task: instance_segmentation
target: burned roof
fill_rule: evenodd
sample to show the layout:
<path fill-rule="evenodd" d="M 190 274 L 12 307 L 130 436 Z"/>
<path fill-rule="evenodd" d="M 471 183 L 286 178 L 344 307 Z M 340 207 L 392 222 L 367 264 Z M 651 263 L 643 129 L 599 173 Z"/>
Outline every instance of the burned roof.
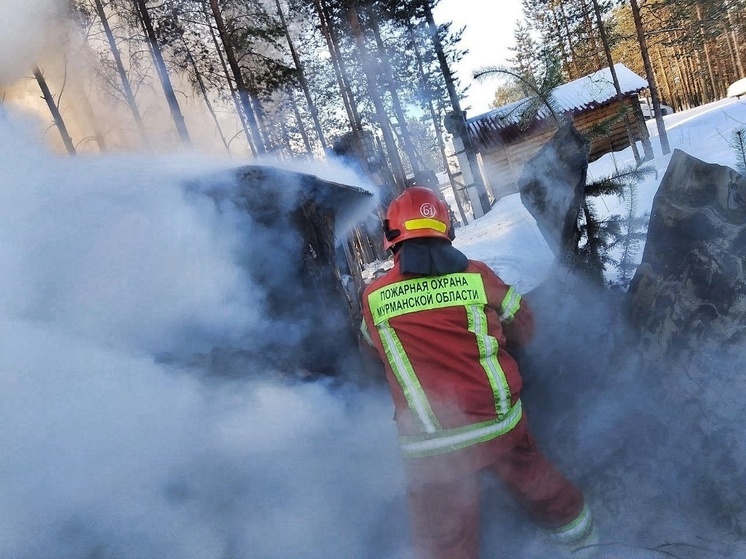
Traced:
<path fill-rule="evenodd" d="M 610 71 L 608 67 L 594 73 L 559 86 L 553 90 L 551 96 L 558 112 L 576 114 L 607 104 L 614 99 L 617 94 Z M 535 97 L 529 97 L 497 108 L 487 113 L 467 119 L 467 128 L 470 135 L 479 143 L 490 143 L 489 139 L 512 127 L 518 127 L 521 122 L 523 114 L 531 104 Z M 614 65 L 622 93 L 626 96 L 640 91 L 648 87 L 648 82 L 620 63 Z M 535 119 L 537 123 L 551 116 L 550 110 L 545 106 L 540 106 Z"/>
<path fill-rule="evenodd" d="M 367 207 L 365 201 L 374 201 L 373 193 L 364 188 L 321 178 L 309 173 L 294 171 L 270 165 L 245 165 L 199 177 L 191 181 L 194 188 L 207 194 L 217 201 L 229 199 L 259 221 L 269 223 L 278 216 L 286 214 L 309 202 L 334 213 L 337 220 L 346 221 L 362 207 Z"/>

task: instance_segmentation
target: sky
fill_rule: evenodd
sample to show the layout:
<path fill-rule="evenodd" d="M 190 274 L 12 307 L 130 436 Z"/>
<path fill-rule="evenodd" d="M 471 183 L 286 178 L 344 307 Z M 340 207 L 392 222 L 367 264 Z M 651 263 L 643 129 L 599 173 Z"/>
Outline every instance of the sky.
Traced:
<path fill-rule="evenodd" d="M 470 51 L 454 69 L 464 86 L 469 85 L 466 98 L 462 103 L 462 108 L 467 109 L 467 116 L 471 117 L 490 111 L 489 104 L 494 98 L 495 78 L 489 78 L 483 82 L 475 82 L 472 77 L 474 71 L 487 66 L 503 66 L 511 56 L 509 48 L 513 46 L 513 33 L 516 21 L 522 19 L 520 0 L 441 0 L 434 12 L 434 18 L 437 23 L 453 22 L 454 29 L 466 27 L 460 46 Z"/>

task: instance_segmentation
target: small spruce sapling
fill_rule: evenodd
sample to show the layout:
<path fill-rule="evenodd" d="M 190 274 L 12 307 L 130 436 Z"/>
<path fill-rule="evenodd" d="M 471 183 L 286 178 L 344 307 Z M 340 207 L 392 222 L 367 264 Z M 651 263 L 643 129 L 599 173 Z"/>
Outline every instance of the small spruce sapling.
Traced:
<path fill-rule="evenodd" d="M 742 127 L 733 131 L 729 144 L 736 156 L 736 170 L 743 175 L 746 175 L 746 127 Z"/>
<path fill-rule="evenodd" d="M 612 175 L 601 178 L 586 185 L 586 201 L 579 225 L 584 241 L 578 255 L 593 277 L 603 281 L 603 273 L 608 265 L 613 265 L 619 271 L 619 286 L 627 287 L 635 268 L 634 258 L 644 237 L 644 229 L 647 222 L 647 215 L 638 215 L 638 203 L 636 184 L 643 179 L 656 173 L 655 167 L 649 166 L 629 167 L 618 171 Z M 625 215 L 616 215 L 603 219 L 599 218 L 593 207 L 592 199 L 605 195 L 614 195 L 627 200 L 627 210 Z M 615 259 L 610 252 L 615 248 L 621 248 L 621 255 Z"/>

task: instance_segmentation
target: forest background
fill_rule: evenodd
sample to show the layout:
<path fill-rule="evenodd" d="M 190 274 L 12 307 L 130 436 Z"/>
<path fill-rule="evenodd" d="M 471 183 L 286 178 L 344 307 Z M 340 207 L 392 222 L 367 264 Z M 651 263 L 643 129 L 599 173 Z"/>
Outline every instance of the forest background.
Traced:
<path fill-rule="evenodd" d="M 48 141 L 69 153 L 130 150 L 169 151 L 181 147 L 240 158 L 270 155 L 282 159 L 323 159 L 332 151 L 376 160 L 377 179 L 399 190 L 420 173 L 449 171 L 458 165 L 443 120 L 448 113 L 463 114 L 460 103 L 472 76 L 454 76 L 453 69 L 465 53 L 460 41 L 464 30 L 436 24 L 433 15 L 437 0 L 70 0 L 66 2 L 40 0 L 11 8 L 46 20 L 29 22 L 10 31 L 46 34 L 46 47 L 38 52 L 20 52 L 13 56 L 14 74 L 7 66 L 0 76 L 0 99 L 5 103 L 19 103 L 49 119 Z M 515 23 L 512 53 L 504 74 L 496 74 L 494 107 L 532 94 L 532 86 L 573 80 L 607 66 L 609 60 L 621 62 L 650 81 L 649 94 L 677 110 L 694 107 L 723 97 L 729 84 L 745 75 L 743 36 L 746 17 L 744 0 L 522 0 L 523 19 Z M 45 5 L 45 11 L 31 11 L 30 4 Z"/>

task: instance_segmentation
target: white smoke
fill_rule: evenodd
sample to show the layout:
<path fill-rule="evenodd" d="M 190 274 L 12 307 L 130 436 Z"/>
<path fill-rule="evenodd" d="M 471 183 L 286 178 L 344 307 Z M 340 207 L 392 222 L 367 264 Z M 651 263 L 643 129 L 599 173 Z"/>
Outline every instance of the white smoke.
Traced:
<path fill-rule="evenodd" d="M 2 24 L 2 41 L 0 51 L 0 88 L 6 87 L 23 75 L 31 73 L 31 69 L 47 46 L 53 43 L 53 38 L 58 31 L 57 16 L 63 9 L 65 4 L 64 0 L 1 0 L 0 5 L 0 20 Z"/>
<path fill-rule="evenodd" d="M 134 558 L 255 558 L 402 557 L 407 538 L 402 474 L 389 398 L 381 389 L 275 382 L 249 358 L 242 362 L 246 372 L 241 380 L 218 379 L 173 365 L 158 365 L 153 356 L 163 351 L 184 357 L 233 343 L 242 335 L 265 336 L 264 294 L 239 263 L 247 255 L 272 261 L 273 247 L 251 236 L 253 224 L 245 213 L 221 208 L 201 193 L 184 186 L 188 178 L 226 170 L 232 164 L 197 157 L 149 158 L 129 156 L 61 158 L 48 153 L 31 132 L 38 125 L 13 116 L 0 120 L 0 360 L 0 557 L 28 558 L 99 557 Z"/>
<path fill-rule="evenodd" d="M 537 316 L 537 337 L 520 358 L 525 385 L 524 402 L 539 445 L 584 492 L 595 515 L 602 545 L 600 557 L 650 558 L 670 554 L 681 558 L 746 557 L 743 505 L 746 456 L 738 420 L 746 387 L 742 373 L 745 355 L 741 349 L 733 353 L 705 351 L 690 362 L 660 356 L 652 350 L 642 351 L 633 331 L 624 326 L 622 301 L 577 277 L 555 276 L 529 297 Z M 509 516 L 501 522 L 514 522 Z"/>

